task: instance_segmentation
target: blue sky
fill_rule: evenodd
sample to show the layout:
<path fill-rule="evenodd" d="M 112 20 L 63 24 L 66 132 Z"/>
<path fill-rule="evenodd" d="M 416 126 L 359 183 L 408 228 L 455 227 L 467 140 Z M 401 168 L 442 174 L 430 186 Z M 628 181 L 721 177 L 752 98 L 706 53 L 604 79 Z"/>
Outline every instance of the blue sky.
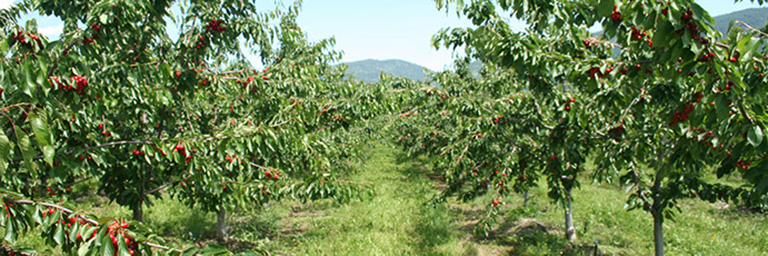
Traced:
<path fill-rule="evenodd" d="M 467 20 L 458 18 L 453 11 L 447 13 L 437 10 L 433 0 L 304 0 L 303 10 L 299 17 L 299 23 L 312 41 L 335 36 L 337 42 L 336 49 L 344 51 L 344 61 L 353 61 L 367 59 L 401 59 L 421 65 L 433 70 L 441 70 L 451 64 L 452 52 L 447 50 L 436 51 L 431 46 L 431 36 L 440 29 L 446 27 L 465 27 L 471 25 Z M 730 0 L 703 0 L 697 2 L 713 16 L 753 7 L 760 7 L 748 0 L 735 4 Z M 54 38 L 61 30 L 61 23 L 55 19 L 40 17 L 36 15 L 30 15 L 24 19 L 37 18 L 41 34 Z M 271 9 L 277 1 L 265 0 L 258 4 Z M 13 0 L 0 0 L 0 8 L 8 6 Z M 513 26 L 520 24 L 513 21 Z M 287 0 L 286 4 L 293 1 Z"/>

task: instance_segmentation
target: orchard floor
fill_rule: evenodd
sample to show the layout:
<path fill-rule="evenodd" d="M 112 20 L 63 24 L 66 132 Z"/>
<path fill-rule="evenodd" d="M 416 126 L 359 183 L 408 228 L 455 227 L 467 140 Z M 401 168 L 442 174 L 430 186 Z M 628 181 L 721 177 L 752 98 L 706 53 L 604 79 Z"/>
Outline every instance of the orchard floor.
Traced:
<path fill-rule="evenodd" d="M 336 205 L 327 201 L 304 204 L 289 203 L 270 207 L 259 218 L 259 223 L 271 223 L 273 231 L 263 246 L 274 254 L 297 255 L 593 255 L 597 238 L 600 255 L 650 255 L 652 251 L 652 222 L 649 215 L 640 211 L 626 211 L 623 207 L 627 196 L 620 188 L 609 185 L 596 185 L 584 180 L 582 187 L 574 192 L 574 218 L 580 237 L 573 245 L 564 241 L 562 229 L 562 209 L 550 203 L 546 188 L 542 187 L 531 191 L 529 204 L 524 208 L 522 195 L 514 195 L 506 198 L 498 226 L 489 237 L 481 238 L 473 236 L 474 221 L 485 213 L 485 205 L 493 199 L 487 196 L 468 202 L 451 202 L 435 207 L 428 207 L 424 204 L 437 193 L 441 185 L 439 176 L 431 171 L 428 161 L 408 158 L 400 149 L 379 144 L 371 149 L 371 156 L 353 180 L 374 183 L 376 194 L 372 200 L 342 205 Z M 712 204 L 694 200 L 684 200 L 681 205 L 682 212 L 676 216 L 676 221 L 665 221 L 666 249 L 668 255 L 768 255 L 768 217 L 763 214 L 749 213 L 721 203 Z"/>
<path fill-rule="evenodd" d="M 574 218 L 579 237 L 573 245 L 564 241 L 562 210 L 548 199 L 546 187 L 534 188 L 530 193 L 530 203 L 524 207 L 522 195 L 511 195 L 504 199 L 498 224 L 488 237 L 475 237 L 472 232 L 475 221 L 485 214 L 485 206 L 493 200 L 490 194 L 469 202 L 452 201 L 432 207 L 424 205 L 441 189 L 440 176 L 432 171 L 428 160 L 408 158 L 399 148 L 372 143 L 368 160 L 349 179 L 353 181 L 374 183 L 375 195 L 372 199 L 342 205 L 326 200 L 303 204 L 288 200 L 273 203 L 260 211 L 238 212 L 229 217 L 231 239 L 225 245 L 236 252 L 259 247 L 273 255 L 593 255 L 597 238 L 600 255 L 650 255 L 652 251 L 652 222 L 649 215 L 640 211 L 627 211 L 623 208 L 627 194 L 615 185 L 596 185 L 583 176 L 581 188 L 574 191 Z M 674 220 L 667 220 L 664 226 L 667 255 L 768 255 L 768 215 L 750 212 L 722 203 L 712 204 L 696 200 L 682 200 L 681 211 Z M 195 246 L 213 241 L 216 215 L 191 208 L 169 198 L 159 198 L 154 205 L 145 210 L 146 225 L 165 237 L 168 244 L 177 247 Z M 130 216 L 130 210 L 118 206 L 102 197 L 94 196 L 77 200 L 77 209 L 101 216 Z M 20 239 L 20 245 L 36 248 L 43 255 L 65 255 L 48 246 L 33 232 Z"/>
<path fill-rule="evenodd" d="M 562 209 L 550 203 L 545 186 L 531 190 L 530 203 L 524 208 L 522 194 L 505 197 L 499 224 L 489 237 L 475 237 L 472 231 L 476 220 L 486 213 L 485 206 L 493 200 L 489 195 L 470 202 L 450 202 L 430 208 L 424 204 L 440 190 L 440 177 L 432 172 L 427 160 L 408 158 L 400 149 L 377 144 L 371 148 L 371 156 L 360 171 L 351 178 L 355 181 L 374 183 L 376 195 L 372 200 L 339 205 L 326 201 L 303 204 L 288 202 L 273 205 L 258 216 L 240 220 L 240 225 L 250 223 L 252 227 L 234 230 L 235 241 L 246 235 L 260 234 L 263 239 L 248 244 L 257 244 L 274 254 L 289 255 L 593 255 L 597 238 L 600 255 L 650 255 L 652 251 L 652 222 L 649 215 L 640 211 L 627 211 L 623 208 L 626 196 L 622 189 L 611 185 L 597 185 L 584 180 L 582 187 L 574 192 L 574 218 L 580 238 L 573 244 L 564 242 L 562 228 Z M 768 217 L 764 214 L 750 213 L 722 203 L 711 204 L 694 200 L 684 200 L 681 205 L 682 212 L 676 216 L 676 221 L 665 221 L 666 249 L 668 255 L 768 255 Z"/>

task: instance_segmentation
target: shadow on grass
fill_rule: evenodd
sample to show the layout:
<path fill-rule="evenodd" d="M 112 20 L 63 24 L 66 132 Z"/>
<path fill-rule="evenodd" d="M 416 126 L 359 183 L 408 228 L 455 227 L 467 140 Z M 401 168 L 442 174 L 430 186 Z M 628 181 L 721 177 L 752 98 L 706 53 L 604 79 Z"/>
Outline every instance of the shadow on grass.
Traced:
<path fill-rule="evenodd" d="M 535 216 L 535 211 L 539 211 L 536 206 L 526 208 L 519 206 L 504 212 L 504 216 L 500 216 L 498 225 L 485 237 L 478 237 L 474 235 L 474 228 L 477 221 L 487 213 L 485 207 L 471 207 L 467 204 L 459 203 L 445 203 L 432 208 L 425 206 L 421 213 L 422 219 L 416 224 L 414 236 L 418 238 L 413 245 L 426 255 L 439 254 L 435 249 L 443 245 L 451 242 L 455 236 L 468 237 L 469 243 L 465 244 L 464 255 L 477 254 L 487 254 L 493 251 L 510 255 L 604 255 L 604 251 L 595 254 L 595 245 L 589 242 L 569 243 L 555 226 L 549 228 L 544 224 L 530 217 Z M 396 158 L 398 163 L 408 167 L 401 170 L 402 174 L 410 178 L 425 178 L 436 184 L 437 189 L 444 187 L 444 177 L 440 171 L 429 168 L 423 159 L 414 159 L 401 152 Z M 487 249 L 476 249 L 472 247 L 483 247 L 502 248 L 501 250 Z"/>
<path fill-rule="evenodd" d="M 165 237 L 170 237 L 179 238 L 182 242 L 189 243 L 194 243 L 209 240 L 215 238 L 215 214 L 206 212 L 200 209 L 195 208 L 191 208 L 176 200 L 168 198 L 158 198 L 154 206 L 147 210 L 148 223 L 157 233 L 161 234 Z"/>
<path fill-rule="evenodd" d="M 488 237 L 480 237 L 472 236 L 472 239 L 477 242 L 494 244 L 508 249 L 508 255 L 582 255 L 586 256 L 591 255 L 605 255 L 604 251 L 595 254 L 595 248 L 594 244 L 587 242 L 580 242 L 572 243 L 567 241 L 559 227 L 551 227 L 529 216 L 535 216 L 534 212 L 539 210 L 534 206 L 524 207 L 520 206 L 512 209 L 505 211 L 505 216 L 501 216 L 497 227 L 489 233 Z M 472 233 L 474 227 L 474 222 L 461 228 L 466 232 Z M 476 212 L 470 212 L 471 216 L 477 216 Z"/>

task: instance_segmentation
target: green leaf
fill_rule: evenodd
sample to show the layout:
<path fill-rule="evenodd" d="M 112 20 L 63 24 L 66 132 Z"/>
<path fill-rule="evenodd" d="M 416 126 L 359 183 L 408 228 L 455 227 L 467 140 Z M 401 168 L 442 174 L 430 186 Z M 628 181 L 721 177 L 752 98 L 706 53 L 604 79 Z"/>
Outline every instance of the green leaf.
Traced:
<path fill-rule="evenodd" d="M 203 248 L 202 253 L 206 255 L 219 255 L 228 254 L 229 252 L 225 247 L 215 244 L 208 244 Z"/>
<path fill-rule="evenodd" d="M 652 41 L 655 47 L 659 47 L 668 46 L 669 41 L 671 37 L 671 33 L 670 32 L 674 29 L 670 23 L 664 20 L 660 21 L 656 31 L 653 36 Z"/>
<path fill-rule="evenodd" d="M 112 241 L 110 237 L 106 235 L 104 235 L 101 240 L 102 254 L 104 256 L 114 256 L 115 254 L 115 252 L 113 246 Z"/>
<path fill-rule="evenodd" d="M 6 168 L 7 168 L 8 164 L 8 159 L 10 155 L 10 152 L 12 148 L 12 144 L 9 139 L 4 132 L 3 129 L 0 129 L 0 176 L 4 176 Z"/>
<path fill-rule="evenodd" d="M 763 139 L 763 133 L 762 129 L 758 126 L 754 125 L 749 131 L 747 138 L 749 144 L 755 147 L 757 147 L 762 143 Z"/>
<path fill-rule="evenodd" d="M 83 256 L 87 255 L 92 244 L 95 239 L 91 239 L 87 241 L 87 242 L 80 246 L 80 247 L 78 250 L 78 256 Z"/>
<path fill-rule="evenodd" d="M 601 0 L 599 5 L 598 8 L 598 15 L 604 17 L 611 15 L 615 3 L 614 0 Z"/>
<path fill-rule="evenodd" d="M 33 81 L 32 74 L 32 69 L 30 66 L 29 62 L 25 62 L 22 66 L 22 70 L 21 70 L 24 77 L 25 83 L 22 83 L 25 85 L 22 89 L 24 93 L 31 97 L 34 97 L 32 91 L 32 90 L 35 86 L 34 79 Z"/>
<path fill-rule="evenodd" d="M 121 256 L 131 256 L 127 247 L 127 245 L 123 236 L 119 234 L 118 239 L 118 254 Z"/>
<path fill-rule="evenodd" d="M 104 164 L 104 161 L 101 155 L 92 152 L 88 152 L 88 155 L 91 156 L 91 157 L 94 162 L 95 163 L 100 166 Z"/>
<path fill-rule="evenodd" d="M 28 171 L 33 172 L 35 171 L 35 167 L 33 161 L 33 152 L 29 136 L 20 128 L 16 125 L 15 131 L 17 138 L 17 142 L 21 152 L 26 167 Z"/>
<path fill-rule="evenodd" d="M 4 237 L 5 241 L 6 241 L 12 244 L 15 243 L 16 239 L 16 235 L 11 218 L 5 218 L 5 224 L 6 228 L 5 232 L 6 236 Z"/>
<path fill-rule="evenodd" d="M 29 116 L 32 128 L 38 143 L 44 155 L 44 159 L 49 165 L 53 165 L 54 150 L 51 144 L 51 136 L 50 129 L 47 123 L 47 119 L 45 114 L 39 115 L 33 111 Z"/>
<path fill-rule="evenodd" d="M 184 256 L 192 256 L 196 255 L 199 251 L 199 249 L 195 247 L 192 247 L 187 249 L 181 254 Z"/>
<path fill-rule="evenodd" d="M 53 240 L 57 243 L 55 244 L 61 244 L 63 243 L 65 238 L 64 236 L 63 223 L 56 225 L 56 229 L 53 236 Z"/>
<path fill-rule="evenodd" d="M 77 242 L 77 235 L 80 230 L 78 221 L 71 225 L 70 232 L 69 231 L 68 237 L 71 242 Z"/>
<path fill-rule="evenodd" d="M 117 219 L 108 217 L 104 217 L 97 220 L 97 222 L 101 225 L 105 225 L 107 223 L 117 221 L 115 220 Z"/>

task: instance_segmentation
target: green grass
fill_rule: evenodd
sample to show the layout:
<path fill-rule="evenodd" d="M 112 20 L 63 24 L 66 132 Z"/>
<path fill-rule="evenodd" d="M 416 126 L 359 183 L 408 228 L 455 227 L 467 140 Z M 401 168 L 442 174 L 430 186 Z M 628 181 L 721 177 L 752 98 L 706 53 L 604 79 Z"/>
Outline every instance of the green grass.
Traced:
<path fill-rule="evenodd" d="M 425 207 L 424 203 L 437 191 L 433 187 L 434 182 L 419 174 L 426 171 L 415 161 L 396 163 L 398 150 L 379 145 L 374 148 L 374 153 L 361 172 L 352 178 L 354 181 L 374 182 L 376 196 L 370 201 L 356 202 L 341 206 L 325 201 L 310 203 L 306 205 L 291 204 L 271 207 L 262 214 L 280 223 L 278 229 L 283 231 L 270 246 L 272 251 L 279 254 L 302 255 L 453 255 L 463 250 L 458 237 L 459 232 L 453 228 L 454 216 L 445 206 L 434 208 Z"/>
<path fill-rule="evenodd" d="M 681 201 L 682 212 L 676 215 L 674 220 L 666 220 L 664 225 L 665 235 L 665 252 L 669 255 L 764 255 L 768 250 L 768 219 L 765 215 L 745 212 L 723 203 L 712 204 L 697 200 L 690 199 Z M 575 200 L 573 206 L 575 224 L 578 231 L 579 238 L 575 245 L 585 247 L 593 244 L 594 239 L 598 239 L 601 252 L 612 255 L 648 255 L 652 253 L 652 219 L 650 215 L 639 210 L 626 211 L 623 207 L 627 195 L 618 188 L 610 185 L 585 184 L 579 189 L 574 191 Z M 549 232 L 555 234 L 559 239 L 545 246 L 566 251 L 572 247 L 562 244 L 562 233 L 563 213 L 562 208 L 549 203 L 544 186 L 534 189 L 531 194 L 531 203 L 527 209 L 522 208 L 522 196 L 516 195 L 508 198 L 504 218 L 506 222 L 514 222 L 522 218 L 536 219 L 544 224 Z M 528 248 L 534 251 L 542 249 L 529 243 L 520 245 L 516 250 L 525 252 Z M 512 237 L 502 238 L 495 243 L 503 244 L 518 238 Z"/>
<path fill-rule="evenodd" d="M 599 185 L 583 180 L 581 188 L 574 190 L 574 219 L 578 234 L 578 240 L 571 244 L 564 240 L 562 207 L 550 203 L 546 187 L 532 188 L 529 205 L 524 208 L 522 195 L 515 194 L 505 198 L 498 224 L 489 237 L 475 237 L 472 233 L 474 224 L 494 195 L 487 195 L 466 203 L 453 200 L 432 209 L 424 204 L 439 191 L 440 180 L 436 178 L 427 160 L 407 158 L 400 149 L 376 144 L 368 149 L 370 157 L 360 170 L 351 174 L 350 181 L 373 182 L 376 194 L 373 199 L 340 205 L 330 200 L 324 200 L 302 204 L 295 201 L 285 200 L 247 211 L 240 211 L 229 217 L 231 239 L 226 245 L 235 252 L 258 248 L 266 249 L 274 255 L 592 255 L 595 238 L 599 241 L 600 255 L 650 255 L 652 251 L 652 221 L 650 215 L 641 211 L 627 211 L 623 208 L 627 195 L 619 187 L 609 184 Z M 697 200 L 681 200 L 682 213 L 664 223 L 667 255 L 765 255 L 768 250 L 768 215 L 744 211 L 737 206 L 720 203 L 711 204 Z M 188 207 L 168 197 L 155 199 L 155 204 L 145 210 L 146 225 L 164 237 L 169 245 L 187 247 L 214 241 L 215 214 Z M 79 211 L 105 216 L 130 218 L 130 210 L 112 203 L 99 195 L 79 199 L 77 205 Z M 32 232 L 20 238 L 19 245 L 37 248 L 45 255 L 63 255 L 54 248 L 47 247 L 40 238 L 39 232 Z M 727 181 L 736 184 L 739 180 L 734 178 Z"/>
<path fill-rule="evenodd" d="M 566 242 L 562 231 L 563 215 L 562 208 L 548 200 L 546 187 L 533 188 L 529 205 L 523 208 L 523 195 L 513 195 L 506 198 L 498 226 L 490 238 L 474 237 L 472 233 L 473 224 L 484 211 L 484 207 L 491 199 L 491 194 L 466 203 L 451 201 L 437 208 L 424 207 L 424 203 L 439 190 L 434 187 L 440 182 L 426 178 L 431 172 L 423 159 L 407 159 L 399 150 L 376 145 L 371 151 L 372 156 L 355 180 L 375 182 L 377 194 L 373 201 L 359 202 L 341 206 L 325 201 L 303 205 L 289 204 L 270 208 L 259 217 L 264 222 L 270 222 L 272 227 L 271 240 L 265 244 L 273 253 L 293 255 L 562 255 L 593 255 L 595 238 L 599 241 L 600 255 L 652 255 L 652 220 L 649 214 L 637 210 L 629 212 L 623 208 L 627 195 L 621 188 L 610 184 L 598 185 L 583 181 L 583 186 L 574 191 L 574 218 L 579 238 L 573 243 Z M 712 204 L 693 199 L 681 201 L 682 213 L 677 214 L 674 220 L 665 220 L 666 251 L 668 255 L 762 255 L 768 252 L 768 218 L 763 214 L 749 213 L 723 203 Z"/>

